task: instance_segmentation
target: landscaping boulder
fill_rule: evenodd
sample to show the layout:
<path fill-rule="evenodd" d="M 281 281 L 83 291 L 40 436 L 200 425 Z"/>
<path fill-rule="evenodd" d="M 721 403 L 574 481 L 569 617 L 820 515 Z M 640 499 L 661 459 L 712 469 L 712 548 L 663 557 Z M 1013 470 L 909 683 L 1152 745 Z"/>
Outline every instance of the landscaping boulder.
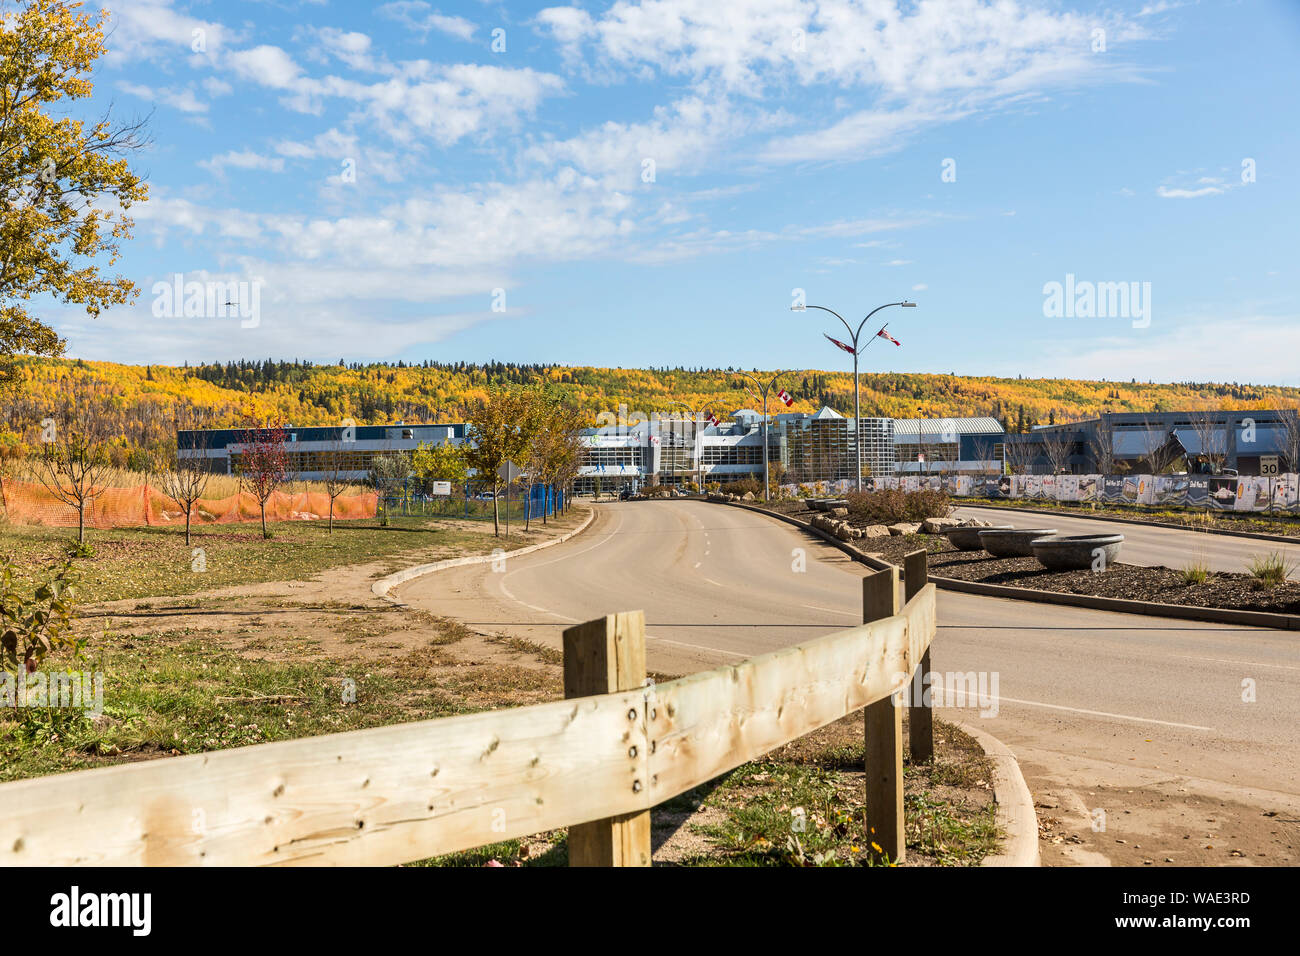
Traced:
<path fill-rule="evenodd" d="M 888 526 L 889 533 L 894 536 L 910 535 L 918 533 L 921 527 L 920 522 L 901 522 Z"/>
<path fill-rule="evenodd" d="M 887 537 L 892 535 L 889 527 L 882 525 L 871 525 L 861 529 L 863 538 L 868 538 Z"/>
<path fill-rule="evenodd" d="M 753 492 L 747 492 L 742 496 L 741 500 L 749 502 L 755 501 L 756 497 Z"/>
<path fill-rule="evenodd" d="M 931 534 L 941 534 L 950 529 L 963 526 L 964 519 L 949 517 L 933 517 L 925 519 L 922 523 L 921 529 L 924 533 Z"/>

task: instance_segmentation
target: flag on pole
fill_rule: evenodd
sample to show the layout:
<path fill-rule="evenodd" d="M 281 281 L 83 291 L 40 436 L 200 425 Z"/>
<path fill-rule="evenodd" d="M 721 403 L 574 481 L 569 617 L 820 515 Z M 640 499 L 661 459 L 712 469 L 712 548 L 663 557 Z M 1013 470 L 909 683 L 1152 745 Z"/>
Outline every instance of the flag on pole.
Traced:
<path fill-rule="evenodd" d="M 837 347 L 853 355 L 855 351 L 853 347 L 842 342 L 824 333 L 824 336 Z"/>
<path fill-rule="evenodd" d="M 793 398 L 783 389 L 778 391 L 778 396 L 784 403 L 788 407 L 792 407 L 793 403 Z"/>
<path fill-rule="evenodd" d="M 897 346 L 901 346 L 901 342 L 894 338 L 886 332 L 885 327 L 883 327 L 875 334 L 878 336 L 890 341 Z"/>
<path fill-rule="evenodd" d="M 719 419 L 711 412 L 708 415 L 708 419 L 710 423 L 714 428 L 719 427 L 720 423 Z"/>

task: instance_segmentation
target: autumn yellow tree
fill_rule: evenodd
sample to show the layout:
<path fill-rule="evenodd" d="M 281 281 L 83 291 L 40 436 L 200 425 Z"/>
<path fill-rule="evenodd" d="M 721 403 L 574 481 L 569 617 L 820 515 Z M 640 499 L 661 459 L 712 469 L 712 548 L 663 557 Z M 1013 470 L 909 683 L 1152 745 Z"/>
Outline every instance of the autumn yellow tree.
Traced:
<path fill-rule="evenodd" d="M 65 303 L 82 305 L 93 318 L 105 307 L 129 301 L 138 293 L 130 279 L 104 272 L 117 261 L 120 241 L 129 237 L 133 222 L 124 213 L 133 203 L 147 198 L 147 187 L 129 168 L 125 155 L 143 145 L 140 123 L 114 127 L 106 117 L 90 125 L 67 114 L 69 102 L 87 98 L 92 93 L 91 73 L 96 60 L 105 52 L 103 27 L 107 14 L 82 12 L 81 4 L 52 0 L 26 0 L 17 4 L 0 0 L 0 188 L 4 196 L 0 211 L 0 386 L 12 383 L 12 355 L 26 353 L 59 356 L 66 345 L 53 330 L 29 312 L 26 303 L 34 297 L 49 295 Z"/>

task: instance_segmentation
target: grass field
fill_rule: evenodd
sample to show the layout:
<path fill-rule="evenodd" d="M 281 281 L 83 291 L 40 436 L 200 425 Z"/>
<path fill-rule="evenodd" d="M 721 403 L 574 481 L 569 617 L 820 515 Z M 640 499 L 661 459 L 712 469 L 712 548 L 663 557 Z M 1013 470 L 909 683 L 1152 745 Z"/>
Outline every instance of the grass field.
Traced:
<path fill-rule="evenodd" d="M 392 517 L 388 527 L 379 527 L 376 518 L 336 523 L 332 535 L 323 522 L 277 522 L 267 524 L 274 537 L 264 540 L 257 524 L 210 525 L 195 529 L 191 546 L 186 546 L 182 530 L 170 526 L 93 530 L 86 535 L 93 554 L 74 560 L 82 603 L 160 596 L 176 596 L 233 585 L 280 580 L 298 580 L 335 566 L 365 563 L 388 557 L 394 570 L 433 552 L 457 553 L 492 536 L 490 524 L 410 517 Z M 75 529 L 0 524 L 0 561 L 10 556 L 23 567 L 49 565 L 62 561 L 75 541 Z M 523 539 L 516 533 L 501 547 L 516 547 Z"/>

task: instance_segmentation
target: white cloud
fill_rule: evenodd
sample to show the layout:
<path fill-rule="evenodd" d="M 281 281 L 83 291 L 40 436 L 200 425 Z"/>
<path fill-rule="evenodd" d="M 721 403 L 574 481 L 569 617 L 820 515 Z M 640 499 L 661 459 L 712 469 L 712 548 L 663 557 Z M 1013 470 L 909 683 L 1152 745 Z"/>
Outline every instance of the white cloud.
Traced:
<path fill-rule="evenodd" d="M 1294 355 L 1300 354 L 1300 315 L 1233 314 L 1226 311 L 1220 314 L 1164 317 L 1157 312 L 1149 329 L 1125 329 L 1122 334 L 1107 335 L 1099 328 L 1097 337 L 1064 341 L 1058 336 L 1046 344 L 1047 353 L 1039 364 L 1042 374 L 1070 378 L 1093 378 L 1104 368 L 1107 378 L 1167 381 L 1239 381 L 1298 384 Z"/>
<path fill-rule="evenodd" d="M 1169 198 L 1192 199 L 1225 193 L 1225 187 L 1213 186 L 1208 186 L 1198 189 L 1171 188 L 1161 185 L 1157 190 L 1157 194 L 1163 198 Z"/>
<path fill-rule="evenodd" d="M 916 292 L 925 291 L 929 288 L 925 283 L 919 283 L 921 284 L 916 284 L 911 287 L 911 290 Z"/>
<path fill-rule="evenodd" d="M 222 175 L 227 167 L 249 170 L 261 170 L 273 172 L 282 172 L 284 168 L 284 159 L 277 157 L 267 157 L 250 150 L 232 151 L 205 160 L 199 161 L 198 165 L 218 175 Z"/>
<path fill-rule="evenodd" d="M 166 88 L 157 89 L 124 81 L 120 81 L 116 86 L 124 92 L 137 97 L 170 106 L 186 113 L 206 113 L 209 105 L 198 100 L 191 88 L 178 89 Z"/>
<path fill-rule="evenodd" d="M 467 41 L 471 41 L 477 28 L 474 23 L 462 17 L 446 15 L 433 11 L 428 3 L 417 0 L 401 0 L 379 6 L 375 12 L 382 16 L 389 18 L 425 35 L 432 31 L 437 31 Z"/>

